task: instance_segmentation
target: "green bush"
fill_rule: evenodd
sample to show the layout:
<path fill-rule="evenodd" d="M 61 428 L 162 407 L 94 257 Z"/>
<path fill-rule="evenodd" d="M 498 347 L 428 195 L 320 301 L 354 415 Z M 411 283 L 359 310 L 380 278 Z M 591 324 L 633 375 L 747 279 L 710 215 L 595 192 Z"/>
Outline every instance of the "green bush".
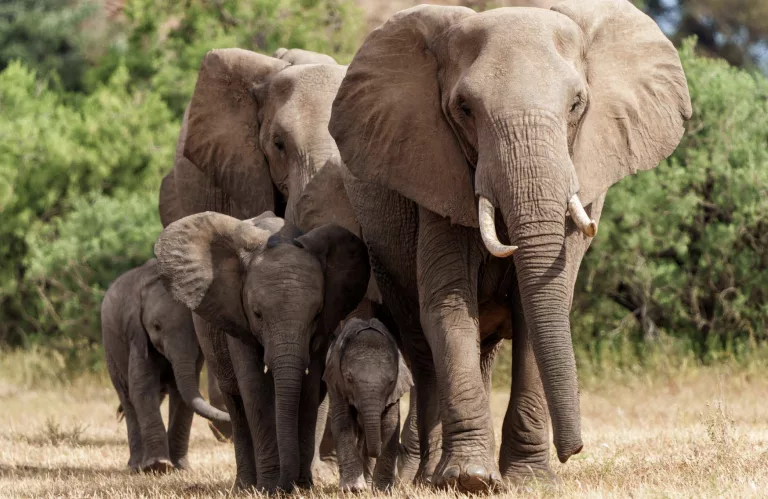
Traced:
<path fill-rule="evenodd" d="M 677 151 L 657 168 L 623 180 L 608 193 L 600 225 L 600 233 L 586 257 L 579 278 L 572 317 L 575 343 L 590 346 L 599 355 L 599 344 L 612 345 L 629 337 L 639 353 L 662 334 L 685 340 L 702 361 L 724 353 L 735 354 L 767 339 L 768 311 L 768 78 L 729 67 L 725 62 L 694 56 L 694 41 L 689 39 L 681 50 L 693 106 L 693 117 Z"/>

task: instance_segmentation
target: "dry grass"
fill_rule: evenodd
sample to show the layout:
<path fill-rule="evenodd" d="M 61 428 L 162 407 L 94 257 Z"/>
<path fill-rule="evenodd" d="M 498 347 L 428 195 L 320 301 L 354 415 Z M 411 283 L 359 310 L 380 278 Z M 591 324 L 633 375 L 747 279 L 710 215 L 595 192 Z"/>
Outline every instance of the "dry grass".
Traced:
<path fill-rule="evenodd" d="M 499 496 L 630 497 L 731 497 L 766 496 L 768 492 L 768 379 L 756 373 L 709 369 L 693 371 L 665 379 L 613 382 L 582 393 L 585 451 L 564 465 L 552 464 L 564 482 L 559 491 L 536 485 L 523 490 L 506 490 Z M 103 379 L 83 379 L 59 388 L 28 389 L 23 379 L 12 378 L 4 368 L 0 382 L 0 405 L 3 409 L 3 423 L 0 427 L 0 497 L 110 497 L 228 497 L 235 473 L 232 446 L 216 442 L 203 420 L 195 419 L 190 458 L 195 470 L 163 476 L 131 475 L 126 469 L 128 453 L 124 425 L 115 420 L 116 397 Z M 399 497 L 450 497 L 455 494 L 400 488 L 394 494 Z M 495 421 L 500 422 L 507 403 L 507 394 L 498 391 L 491 397 Z M 320 484 L 316 491 L 300 493 L 305 497 L 332 497 L 338 495 L 333 484 Z"/>

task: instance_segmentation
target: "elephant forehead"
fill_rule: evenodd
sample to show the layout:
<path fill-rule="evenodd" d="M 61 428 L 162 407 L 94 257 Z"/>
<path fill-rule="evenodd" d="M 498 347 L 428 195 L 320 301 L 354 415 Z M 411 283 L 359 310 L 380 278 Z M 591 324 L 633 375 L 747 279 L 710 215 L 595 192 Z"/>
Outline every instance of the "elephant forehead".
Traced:
<path fill-rule="evenodd" d="M 538 53 L 554 50 L 564 56 L 576 56 L 582 48 L 579 43 L 583 36 L 577 24 L 564 15 L 550 10 L 530 7 L 513 7 L 489 10 L 473 16 L 468 16 L 454 26 L 448 33 L 450 47 L 452 52 L 460 51 L 466 52 L 468 48 L 475 47 L 478 52 L 495 53 L 501 56 L 509 56 L 515 54 L 522 57 L 529 53 L 533 61 Z"/>
<path fill-rule="evenodd" d="M 312 254 L 305 250 L 286 242 L 267 249 L 250 262 L 246 280 L 247 293 L 251 293 L 255 299 L 276 291 L 277 289 L 314 292 L 321 296 L 323 285 L 323 272 L 321 264 Z"/>

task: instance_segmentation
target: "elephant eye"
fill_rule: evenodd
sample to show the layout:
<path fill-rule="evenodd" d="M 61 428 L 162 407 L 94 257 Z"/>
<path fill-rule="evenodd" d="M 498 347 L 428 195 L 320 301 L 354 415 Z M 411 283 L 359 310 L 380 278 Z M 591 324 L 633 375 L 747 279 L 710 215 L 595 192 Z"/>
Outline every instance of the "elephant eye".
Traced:
<path fill-rule="evenodd" d="M 468 104 L 465 100 L 461 100 L 459 104 L 459 108 L 464 115 L 470 118 L 472 114 L 471 109 Z"/>
<path fill-rule="evenodd" d="M 160 323 L 156 321 L 155 320 L 152 324 L 153 329 L 158 332 L 160 332 L 162 328 Z"/>
<path fill-rule="evenodd" d="M 584 103 L 584 99 L 582 94 L 580 93 L 576 95 L 575 99 L 570 108 L 569 112 L 572 114 L 576 112 L 581 108 Z"/>
<path fill-rule="evenodd" d="M 258 320 L 262 320 L 262 314 L 260 312 L 256 311 L 254 311 L 254 317 Z"/>
<path fill-rule="evenodd" d="M 283 152 L 285 149 L 285 144 L 282 138 L 280 137 L 275 137 L 273 140 L 274 145 L 278 151 Z"/>

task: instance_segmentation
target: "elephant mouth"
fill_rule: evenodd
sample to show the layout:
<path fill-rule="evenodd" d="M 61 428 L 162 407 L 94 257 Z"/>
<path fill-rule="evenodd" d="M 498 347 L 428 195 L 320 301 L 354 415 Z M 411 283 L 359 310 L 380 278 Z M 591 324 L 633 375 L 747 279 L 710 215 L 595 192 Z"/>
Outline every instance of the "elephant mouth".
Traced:
<path fill-rule="evenodd" d="M 500 258 L 506 258 L 513 255 L 518 248 L 517 246 L 504 244 L 500 241 L 495 228 L 495 208 L 491 201 L 481 195 L 478 202 L 478 211 L 479 225 L 483 242 L 487 250 L 493 255 Z M 593 237 L 597 234 L 598 225 L 596 221 L 590 218 L 579 199 L 576 193 L 568 200 L 568 213 L 576 225 L 583 234 L 588 237 Z"/>

